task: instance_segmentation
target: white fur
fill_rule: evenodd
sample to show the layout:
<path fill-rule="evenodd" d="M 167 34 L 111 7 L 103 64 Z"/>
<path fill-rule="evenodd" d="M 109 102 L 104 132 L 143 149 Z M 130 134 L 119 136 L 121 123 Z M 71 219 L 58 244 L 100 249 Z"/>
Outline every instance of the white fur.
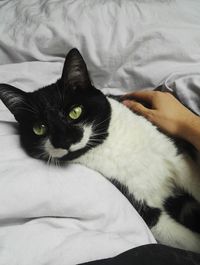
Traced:
<path fill-rule="evenodd" d="M 69 150 L 72 151 L 70 152 L 76 151 L 85 147 L 89 141 L 89 140 L 92 135 L 92 126 L 88 125 L 84 125 L 83 128 L 83 136 L 80 142 L 71 145 Z"/>
<path fill-rule="evenodd" d="M 152 228 L 152 233 L 154 234 L 155 238 L 158 238 L 160 242 L 164 244 L 189 250 L 196 252 L 200 252 L 200 235 L 197 233 L 192 232 L 178 223 L 173 219 L 165 213 L 163 212 L 161 216 L 157 225 Z"/>
<path fill-rule="evenodd" d="M 64 156 L 68 153 L 68 150 L 60 148 L 55 148 L 51 143 L 49 139 L 47 139 L 44 145 L 45 151 L 50 157 L 56 158 L 60 158 Z"/>
<path fill-rule="evenodd" d="M 92 149 L 75 161 L 98 171 L 108 178 L 113 178 L 128 186 L 130 192 L 133 193 L 137 200 L 146 200 L 149 206 L 163 208 L 163 200 L 172 194 L 172 187 L 175 182 L 181 187 L 190 192 L 194 197 L 200 201 L 200 175 L 199 177 L 200 168 L 192 162 L 188 156 L 180 154 L 178 156 L 176 148 L 169 138 L 159 132 L 156 127 L 141 116 L 135 115 L 124 106 L 112 99 L 108 99 L 111 105 L 112 112 L 109 130 L 109 135 L 104 143 Z M 168 216 L 161 216 L 158 223 L 152 230 L 157 239 L 161 242 L 178 247 L 200 252 L 200 236 L 192 232 L 188 229 L 177 223 Z"/>

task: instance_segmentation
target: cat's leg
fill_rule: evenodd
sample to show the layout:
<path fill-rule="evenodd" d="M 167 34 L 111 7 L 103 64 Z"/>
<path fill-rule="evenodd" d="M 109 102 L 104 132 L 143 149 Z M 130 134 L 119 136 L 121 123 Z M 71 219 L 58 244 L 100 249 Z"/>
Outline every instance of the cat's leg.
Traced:
<path fill-rule="evenodd" d="M 180 157 L 176 163 L 177 164 L 180 166 L 176 167 L 176 173 L 174 176 L 173 180 L 177 186 L 182 188 L 182 189 L 186 191 L 193 196 L 196 200 L 200 202 L 200 166 L 189 158 L 188 156 L 183 156 L 185 157 Z"/>
<path fill-rule="evenodd" d="M 200 253 L 200 234 L 193 232 L 189 229 L 180 224 L 173 219 L 167 214 L 163 212 L 159 219 L 158 223 L 154 226 L 151 230 L 158 242 L 171 246 L 179 248 L 196 252 Z"/>
<path fill-rule="evenodd" d="M 177 187 L 176 188 L 173 196 L 171 196 L 166 199 L 165 200 L 163 204 L 164 211 L 172 218 L 179 223 L 186 227 L 192 231 L 200 234 L 200 202 L 197 201 L 192 195 Z"/>

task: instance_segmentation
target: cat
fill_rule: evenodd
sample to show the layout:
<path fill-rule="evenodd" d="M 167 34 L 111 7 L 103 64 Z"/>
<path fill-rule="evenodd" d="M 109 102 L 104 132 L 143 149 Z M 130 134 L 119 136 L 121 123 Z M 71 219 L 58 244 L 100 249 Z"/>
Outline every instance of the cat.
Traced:
<path fill-rule="evenodd" d="M 0 98 L 14 116 L 18 124 L 21 145 L 30 156 L 47 161 L 58 161 L 65 164 L 66 160 L 82 164 L 99 172 L 114 184 L 129 200 L 147 224 L 158 242 L 168 245 L 200 253 L 200 166 L 185 152 L 180 152 L 173 140 L 161 132 L 145 118 L 131 111 L 114 97 L 105 95 L 92 84 L 85 61 L 78 50 L 74 48 L 66 56 L 61 78 L 52 84 L 29 93 L 7 84 L 0 84 Z"/>

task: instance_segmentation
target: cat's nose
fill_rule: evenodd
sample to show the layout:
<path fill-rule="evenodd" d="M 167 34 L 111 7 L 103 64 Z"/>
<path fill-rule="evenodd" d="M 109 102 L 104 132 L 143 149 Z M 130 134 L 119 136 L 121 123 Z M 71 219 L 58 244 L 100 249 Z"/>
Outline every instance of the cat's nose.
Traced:
<path fill-rule="evenodd" d="M 59 148 L 68 150 L 70 148 L 71 144 L 71 142 L 66 140 L 62 140 L 58 138 L 59 139 L 51 139 L 51 142 L 54 147 L 55 148 Z"/>

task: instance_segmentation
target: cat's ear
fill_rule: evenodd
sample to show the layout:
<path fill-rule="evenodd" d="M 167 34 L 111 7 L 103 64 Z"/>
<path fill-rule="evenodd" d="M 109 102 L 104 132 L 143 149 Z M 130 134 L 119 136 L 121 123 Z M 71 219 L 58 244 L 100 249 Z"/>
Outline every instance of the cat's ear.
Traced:
<path fill-rule="evenodd" d="M 13 86 L 6 84 L 0 84 L 0 98 L 2 101 L 14 116 L 15 116 L 16 120 L 18 120 L 20 114 L 26 101 L 26 93 L 19 89 Z"/>
<path fill-rule="evenodd" d="M 76 48 L 74 48 L 67 54 L 64 65 L 61 80 L 63 81 L 65 89 L 80 89 L 84 90 L 89 88 L 92 86 L 86 64 L 83 58 L 79 52 Z"/>

